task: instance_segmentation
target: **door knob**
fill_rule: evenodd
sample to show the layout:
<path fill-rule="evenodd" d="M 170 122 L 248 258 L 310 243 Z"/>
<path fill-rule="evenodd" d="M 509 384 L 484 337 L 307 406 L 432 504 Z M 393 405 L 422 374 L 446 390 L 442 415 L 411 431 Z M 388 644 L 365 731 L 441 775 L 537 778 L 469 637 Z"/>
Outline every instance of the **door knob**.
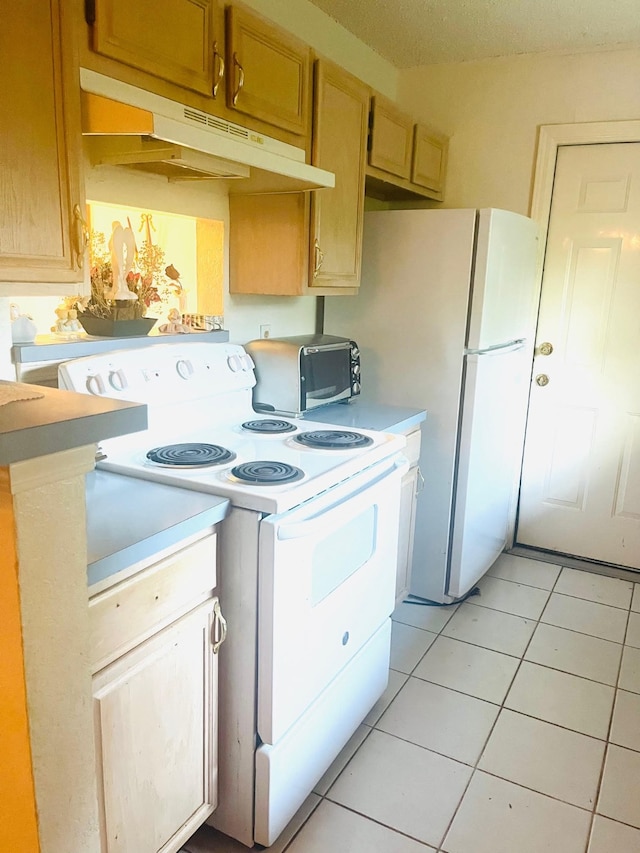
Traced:
<path fill-rule="evenodd" d="M 535 378 L 536 383 L 540 386 L 543 387 L 549 384 L 549 379 L 548 375 L 544 374 L 538 374 Z"/>
<path fill-rule="evenodd" d="M 553 353 L 553 345 L 549 342 L 542 342 L 538 348 L 538 355 L 548 356 Z"/>

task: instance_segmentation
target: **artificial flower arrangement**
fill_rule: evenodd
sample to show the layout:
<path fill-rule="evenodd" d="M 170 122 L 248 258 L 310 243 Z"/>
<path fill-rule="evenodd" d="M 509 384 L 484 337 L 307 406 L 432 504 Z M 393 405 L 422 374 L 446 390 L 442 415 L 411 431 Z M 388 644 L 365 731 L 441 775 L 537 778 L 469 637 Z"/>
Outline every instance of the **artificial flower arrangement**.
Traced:
<path fill-rule="evenodd" d="M 151 214 L 146 214 L 146 238 L 138 249 L 130 224 L 125 228 L 118 222 L 114 222 L 112 234 L 108 244 L 104 233 L 91 231 L 89 248 L 91 293 L 88 297 L 71 297 L 65 300 L 65 308 L 78 311 L 78 319 L 90 334 L 94 333 L 88 327 L 94 319 L 116 322 L 122 334 L 121 321 L 142 320 L 152 305 L 163 302 L 169 310 L 173 298 L 183 296 L 183 290 L 179 273 L 172 264 L 165 266 L 165 254 L 163 249 L 151 241 Z"/>

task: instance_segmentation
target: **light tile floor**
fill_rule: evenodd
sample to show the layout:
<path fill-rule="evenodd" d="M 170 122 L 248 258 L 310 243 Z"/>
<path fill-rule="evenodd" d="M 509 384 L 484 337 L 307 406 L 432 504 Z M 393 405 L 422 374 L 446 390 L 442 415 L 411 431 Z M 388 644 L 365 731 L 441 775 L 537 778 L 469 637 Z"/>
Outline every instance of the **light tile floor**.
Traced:
<path fill-rule="evenodd" d="M 272 853 L 421 853 L 640 853 L 640 584 L 504 554 L 480 584 L 482 594 L 457 607 L 440 608 L 402 604 L 394 615 L 392 665 L 388 689 L 318 785 L 298 816 L 271 849 Z M 233 845 L 192 848 L 240 852 L 246 848 Z"/>

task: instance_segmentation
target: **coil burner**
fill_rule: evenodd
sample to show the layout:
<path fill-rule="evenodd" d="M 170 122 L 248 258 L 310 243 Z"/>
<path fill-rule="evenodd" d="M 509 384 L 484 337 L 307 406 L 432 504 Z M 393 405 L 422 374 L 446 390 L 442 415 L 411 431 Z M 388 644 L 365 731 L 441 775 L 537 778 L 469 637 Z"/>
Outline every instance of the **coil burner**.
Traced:
<path fill-rule="evenodd" d="M 252 461 L 233 467 L 230 473 L 232 478 L 240 482 L 256 485 L 279 485 L 294 482 L 304 477 L 304 471 L 292 465 L 277 461 Z"/>
<path fill-rule="evenodd" d="M 155 465 L 172 468 L 184 468 L 188 469 L 213 466 L 222 464 L 232 461 L 236 458 L 236 454 L 224 447 L 211 444 L 193 442 L 195 443 L 180 443 L 156 447 L 147 452 L 146 458 Z"/>
<path fill-rule="evenodd" d="M 279 434 L 292 432 L 296 430 L 296 426 L 284 420 L 270 419 L 262 419 L 258 420 L 253 420 L 242 423 L 242 428 L 256 433 L 267 434 Z"/>
<path fill-rule="evenodd" d="M 320 449 L 337 450 L 347 450 L 365 448 L 373 443 L 373 439 L 360 433 L 344 430 L 318 430 L 303 432 L 293 438 L 294 441 L 307 447 Z"/>

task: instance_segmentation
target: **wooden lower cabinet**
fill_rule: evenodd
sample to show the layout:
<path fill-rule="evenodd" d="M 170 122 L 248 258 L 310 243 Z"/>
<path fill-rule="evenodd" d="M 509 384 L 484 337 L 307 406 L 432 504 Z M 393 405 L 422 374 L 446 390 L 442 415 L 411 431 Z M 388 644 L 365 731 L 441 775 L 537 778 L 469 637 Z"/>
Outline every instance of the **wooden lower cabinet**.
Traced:
<path fill-rule="evenodd" d="M 93 686 L 99 798 L 103 853 L 175 853 L 212 812 L 216 805 L 217 775 L 217 658 L 211 649 L 217 599 L 210 599 L 127 653 L 93 676 Z"/>
<path fill-rule="evenodd" d="M 369 89 L 360 81 L 328 62 L 317 60 L 315 68 L 315 104 L 312 155 L 312 164 L 336 173 L 336 188 L 303 193 L 275 196 L 230 195 L 230 293 L 292 295 L 356 294 L 360 279 Z"/>

